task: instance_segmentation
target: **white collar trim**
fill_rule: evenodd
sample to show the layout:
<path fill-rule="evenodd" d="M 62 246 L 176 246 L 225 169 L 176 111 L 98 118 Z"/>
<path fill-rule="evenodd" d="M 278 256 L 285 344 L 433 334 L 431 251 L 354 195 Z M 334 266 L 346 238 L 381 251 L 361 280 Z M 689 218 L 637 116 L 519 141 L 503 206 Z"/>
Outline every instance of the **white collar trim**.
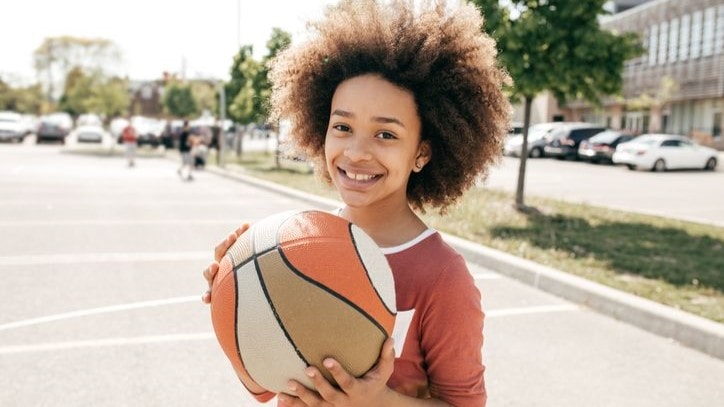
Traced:
<path fill-rule="evenodd" d="M 437 232 L 435 229 L 429 228 L 413 239 L 407 242 L 397 246 L 381 248 L 382 253 L 386 255 L 400 252 L 410 248 Z"/>

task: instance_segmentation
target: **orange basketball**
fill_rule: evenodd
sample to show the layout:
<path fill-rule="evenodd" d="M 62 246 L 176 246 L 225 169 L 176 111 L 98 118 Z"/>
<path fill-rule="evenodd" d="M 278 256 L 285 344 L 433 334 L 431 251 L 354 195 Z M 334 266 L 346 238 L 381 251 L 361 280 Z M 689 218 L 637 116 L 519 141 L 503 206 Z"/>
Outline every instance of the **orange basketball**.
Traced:
<path fill-rule="evenodd" d="M 392 333 L 396 312 L 394 282 L 391 271 L 384 255 L 374 241 L 359 228 L 340 217 L 322 211 L 294 211 L 273 215 L 252 225 L 226 253 L 212 287 L 211 316 L 217 339 L 244 386 L 253 394 L 288 392 L 287 383 L 291 378 L 313 389 L 312 384 L 303 372 L 306 367 L 314 365 L 332 382 L 330 374 L 321 364 L 326 357 L 334 357 L 353 375 L 362 376 L 376 363 L 383 343 Z"/>

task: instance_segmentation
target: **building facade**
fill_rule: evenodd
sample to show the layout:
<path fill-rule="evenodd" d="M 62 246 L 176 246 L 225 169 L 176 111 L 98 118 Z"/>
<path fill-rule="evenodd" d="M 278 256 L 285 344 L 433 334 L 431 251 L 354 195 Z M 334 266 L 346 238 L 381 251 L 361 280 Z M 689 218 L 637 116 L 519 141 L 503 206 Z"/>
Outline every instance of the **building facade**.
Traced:
<path fill-rule="evenodd" d="M 623 74 L 623 96 L 605 100 L 602 108 L 595 109 L 582 102 L 574 102 L 560 109 L 565 113 L 566 119 L 591 121 L 612 127 L 628 129 L 636 133 L 661 132 L 687 135 L 702 143 L 724 148 L 722 129 L 724 125 L 724 0 L 654 0 L 613 15 L 602 21 L 602 28 L 620 32 L 637 32 L 641 37 L 646 53 L 625 63 Z"/>

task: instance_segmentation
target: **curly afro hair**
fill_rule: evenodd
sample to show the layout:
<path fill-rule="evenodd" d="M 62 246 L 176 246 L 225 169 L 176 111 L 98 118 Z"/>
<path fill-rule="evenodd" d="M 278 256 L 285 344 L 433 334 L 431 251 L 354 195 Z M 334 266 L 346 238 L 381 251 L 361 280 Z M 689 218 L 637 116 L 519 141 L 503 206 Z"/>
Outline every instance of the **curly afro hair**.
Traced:
<path fill-rule="evenodd" d="M 503 139 L 509 127 L 510 105 L 502 91 L 502 86 L 510 81 L 508 75 L 497 66 L 495 42 L 482 32 L 483 20 L 478 9 L 471 5 L 462 5 L 451 10 L 443 2 L 416 12 L 413 1 L 396 1 L 384 6 L 373 0 L 343 0 L 339 5 L 327 8 L 324 19 L 307 25 L 313 30 L 311 39 L 280 53 L 270 64 L 270 78 L 272 82 L 271 110 L 272 118 L 290 120 L 290 134 L 297 147 L 318 164 L 316 168 L 325 180 L 330 180 L 324 161 L 324 146 L 333 95 L 338 85 L 346 79 L 366 74 L 376 74 L 413 93 L 422 125 L 421 139 L 430 142 L 432 158 L 420 173 L 412 173 L 407 188 L 408 201 L 412 207 L 424 211 L 426 206 L 437 207 L 442 211 L 453 203 L 487 171 L 488 166 L 500 157 Z"/>

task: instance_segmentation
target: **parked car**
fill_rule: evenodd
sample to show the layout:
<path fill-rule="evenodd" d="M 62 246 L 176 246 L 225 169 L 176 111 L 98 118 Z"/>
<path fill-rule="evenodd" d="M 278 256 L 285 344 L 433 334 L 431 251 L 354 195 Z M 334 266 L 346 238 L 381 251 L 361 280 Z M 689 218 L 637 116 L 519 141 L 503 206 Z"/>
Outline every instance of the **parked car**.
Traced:
<path fill-rule="evenodd" d="M 103 123 L 99 115 L 91 113 L 88 113 L 79 115 L 76 121 L 76 127 L 85 126 L 93 126 L 102 127 Z"/>
<path fill-rule="evenodd" d="M 94 125 L 85 125 L 83 126 L 79 126 L 69 133 L 66 139 L 69 143 L 71 141 L 79 143 L 92 143 L 107 144 L 112 138 L 111 134 L 100 126 Z"/>
<path fill-rule="evenodd" d="M 553 122 L 549 123 L 540 123 L 529 127 L 528 134 L 528 147 L 527 145 L 528 156 L 532 158 L 539 158 L 544 156 L 544 148 L 548 141 L 548 137 L 553 130 L 566 124 L 563 122 Z M 523 134 L 516 134 L 508 137 L 504 145 L 504 155 L 511 156 L 520 157 L 522 148 L 523 138 Z"/>
<path fill-rule="evenodd" d="M 549 137 L 550 141 L 545 145 L 544 150 L 545 155 L 555 157 L 559 159 L 578 158 L 578 151 L 580 143 L 596 134 L 606 130 L 606 128 L 598 125 L 586 123 L 570 123 L 553 130 Z"/>
<path fill-rule="evenodd" d="M 519 122 L 511 122 L 510 124 L 510 128 L 508 132 L 508 136 L 511 137 L 517 135 L 522 134 L 523 128 L 523 123 Z"/>
<path fill-rule="evenodd" d="M 22 142 L 27 133 L 26 125 L 21 114 L 10 111 L 2 111 L 0 114 L 0 140 L 6 141 L 15 141 Z"/>
<path fill-rule="evenodd" d="M 157 119 L 141 116 L 133 116 L 131 119 L 131 123 L 135 129 L 138 137 L 137 142 L 139 146 L 145 145 L 149 145 L 153 147 L 158 147 L 161 143 L 161 136 L 165 126 L 165 122 Z"/>
<path fill-rule="evenodd" d="M 66 137 L 73 127 L 73 119 L 68 113 L 62 112 L 58 112 L 41 117 L 39 125 L 36 134 L 36 140 L 38 143 L 44 140 L 55 140 L 64 143 Z"/>
<path fill-rule="evenodd" d="M 717 165 L 718 150 L 699 145 L 684 136 L 664 134 L 647 134 L 638 137 L 629 142 L 619 144 L 613 156 L 613 162 L 617 164 L 625 164 L 630 170 L 641 169 L 648 169 L 654 171 L 665 171 L 671 169 L 701 169 L 713 171 Z"/>
<path fill-rule="evenodd" d="M 578 155 L 580 159 L 594 163 L 601 162 L 612 162 L 613 154 L 619 144 L 631 141 L 635 136 L 618 130 L 607 130 L 593 136 L 590 139 L 581 141 L 578 151 Z"/>

